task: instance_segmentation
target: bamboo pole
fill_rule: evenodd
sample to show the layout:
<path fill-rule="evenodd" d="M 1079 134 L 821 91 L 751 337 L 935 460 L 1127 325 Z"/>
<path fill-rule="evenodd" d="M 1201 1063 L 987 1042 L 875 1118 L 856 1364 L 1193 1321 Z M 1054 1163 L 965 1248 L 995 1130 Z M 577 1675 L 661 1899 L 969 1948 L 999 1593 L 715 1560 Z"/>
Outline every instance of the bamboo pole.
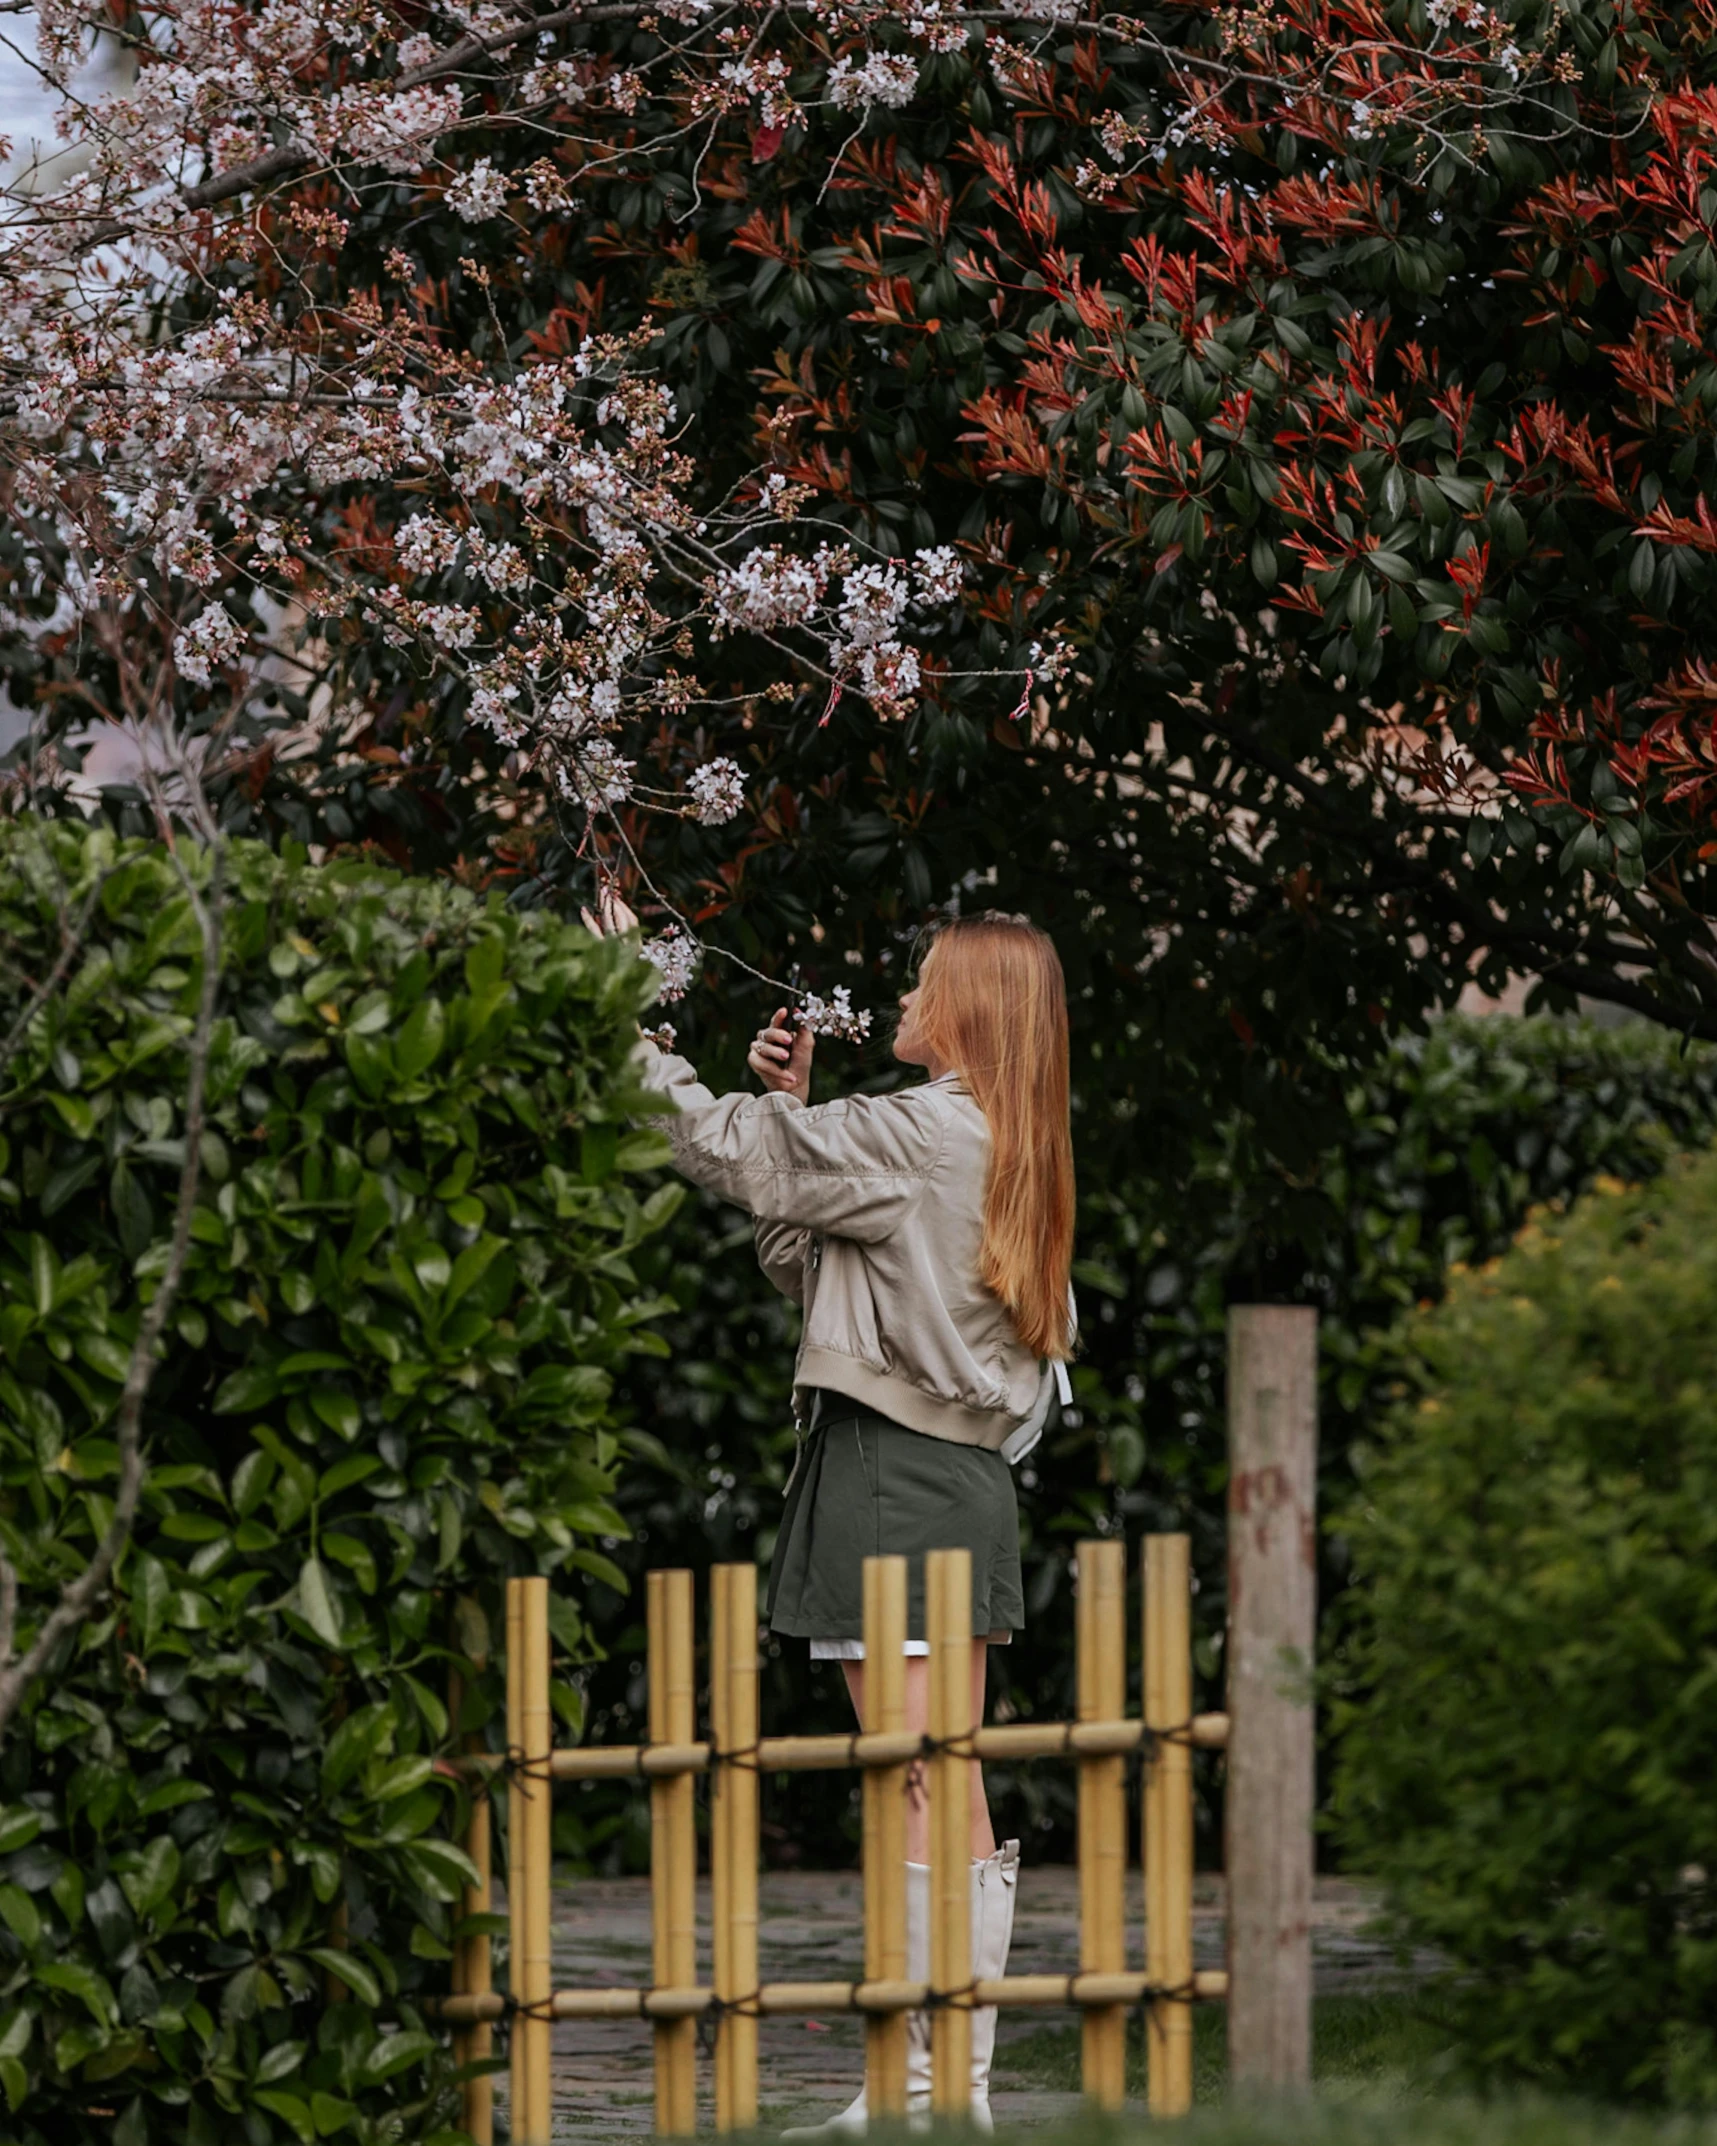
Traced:
<path fill-rule="evenodd" d="M 871 1983 L 905 1979 L 907 1972 L 906 1826 L 909 1764 L 866 1770 L 863 1782 L 863 1846 L 865 1977 Z M 906 1710 L 904 1643 L 907 1635 L 907 1560 L 902 1556 L 865 1558 L 863 1566 L 864 1690 L 866 1731 L 885 1734 L 904 1732 Z M 878 2119 L 902 2119 L 907 2113 L 908 2020 L 904 2011 L 872 2015 L 866 2032 L 866 2097 L 869 2114 Z"/>
<path fill-rule="evenodd" d="M 653 1963 L 654 1981 L 661 1987 L 687 1987 L 696 1981 L 695 1910 L 696 1853 L 694 1783 L 689 1773 L 656 1780 L 651 1788 Z M 690 1743 L 695 1731 L 692 1576 L 685 1570 L 648 1573 L 649 1730 L 652 1742 Z M 655 2028 L 656 2131 L 660 2136 L 690 2136 L 696 2127 L 695 2020 L 659 2020 Z"/>
<path fill-rule="evenodd" d="M 513 2134 L 520 2146 L 549 2146 L 552 2126 L 552 2026 L 549 2008 L 552 1995 L 552 1788 L 547 1772 L 554 1734 L 550 1701 L 550 1645 L 547 1579 L 539 1576 L 519 1581 L 521 1654 L 520 1700 L 521 1754 L 526 1771 L 522 1786 L 522 1837 L 518 1871 L 523 1947 L 515 1986 L 522 2003 L 532 2008 L 519 2014 L 515 2031 L 525 2082 L 525 2127 L 514 2121 Z"/>
<path fill-rule="evenodd" d="M 929 1761 L 931 1909 L 930 1978 L 933 1991 L 945 1999 L 932 2012 L 932 2112 L 937 2116 L 964 2117 L 969 2110 L 971 2081 L 970 1760 L 944 1749 Z M 971 1555 L 965 1548 L 928 1552 L 925 1562 L 929 1651 L 929 1734 L 938 1741 L 971 1733 Z"/>
<path fill-rule="evenodd" d="M 492 1859 L 490 1785 L 485 1775 L 472 1782 L 472 1801 L 465 1845 L 478 1874 L 476 1884 L 462 1889 L 461 1917 L 467 1919 L 490 1913 L 492 1906 Z M 462 1935 L 455 1943 L 451 1979 L 455 1994 L 480 1996 L 489 1992 L 492 1981 L 492 1941 L 487 1932 Z M 462 2125 L 476 2146 L 493 2146 L 493 2078 L 487 2072 L 460 2083 Z M 494 2026 L 481 2018 L 462 2028 L 454 2037 L 454 2064 L 462 2069 L 491 2059 Z M 458 1738 L 465 1693 L 463 1678 L 454 1670 L 449 1675 L 449 1717 L 454 1736 Z M 479 1739 L 474 1734 L 463 1739 L 474 1746 Z M 473 1665 L 481 1669 L 487 1665 L 481 1659 Z"/>
<path fill-rule="evenodd" d="M 715 1997 L 724 2002 L 738 1994 L 731 1961 L 730 1880 L 732 1845 L 730 1829 L 731 1769 L 716 1765 L 711 1772 L 709 1808 L 712 1980 Z M 731 1566 L 717 1565 L 711 1568 L 709 1660 L 710 1682 L 709 1729 L 712 1750 L 723 1753 L 734 1748 L 728 1713 L 731 1695 L 730 1658 L 732 1639 L 730 1618 Z M 714 2059 L 716 2130 L 736 2129 L 732 2119 L 732 2042 L 718 2030 Z"/>
<path fill-rule="evenodd" d="M 719 1795 L 712 1806 L 712 1906 L 715 1918 L 715 1993 L 729 2004 L 754 1999 L 758 1984 L 759 1797 L 755 1755 L 758 1723 L 756 1568 L 750 1564 L 715 1567 L 711 1583 L 721 1622 L 712 1633 L 712 1692 L 719 1683 L 722 1695 L 719 1713 L 712 1710 L 712 1729 L 718 1750 L 754 1754 L 716 1772 L 714 1783 Z M 718 2019 L 716 2041 L 716 2117 L 718 2130 L 748 2130 L 756 2126 L 758 2105 L 758 2026 L 747 2012 L 727 2012 Z"/>
<path fill-rule="evenodd" d="M 755 1757 L 736 1771 L 731 1806 L 733 1852 L 732 1915 L 733 1971 L 745 1998 L 759 1987 L 760 1775 Z M 760 1668 L 758 1650 L 757 1568 L 752 1562 L 736 1567 L 731 1612 L 734 1630 L 730 1720 L 738 1749 L 756 1751 L 760 1741 Z M 733 2021 L 735 2119 L 743 2129 L 757 2126 L 759 2030 L 755 2019 L 742 2016 Z"/>
<path fill-rule="evenodd" d="M 528 1865 L 525 1817 L 525 1785 L 516 1770 L 508 1778 L 507 1886 L 509 1921 L 510 1992 L 516 1999 L 524 1996 L 524 1964 L 528 1949 L 525 1906 L 527 1891 Z M 523 1687 L 524 1663 L 523 1620 L 523 1580 L 509 1579 L 506 1586 L 506 1752 L 515 1763 L 524 1752 Z M 531 2140 L 530 2084 L 526 2068 L 526 2040 L 519 2020 L 510 2031 L 509 2134 L 514 2141 Z"/>
<path fill-rule="evenodd" d="M 1125 1970 L 1126 1806 L 1125 1760 L 1118 1756 L 1084 1756 L 1078 1763 L 1078 1853 L 1080 1888 L 1080 1964 L 1083 1971 L 1106 1974 Z M 1118 1721 L 1125 1712 L 1126 1637 L 1124 1544 L 1117 1540 L 1080 1542 L 1077 1551 L 1077 1707 L 1081 1722 Z M 1087 2010 L 1082 2019 L 1082 2080 L 1086 2097 L 1105 2110 L 1118 2110 L 1125 2101 L 1127 2011 L 1119 2007 Z"/>
<path fill-rule="evenodd" d="M 1192 1903 L 1193 1809 L 1190 1748 L 1177 1740 L 1160 1744 L 1146 1774 L 1142 1824 L 1148 1974 L 1154 1986 L 1194 1992 Z M 1144 1720 L 1154 1730 L 1181 1730 L 1191 1712 L 1191 1653 L 1189 1537 L 1179 1534 L 1146 1537 L 1143 1600 Z M 1191 2108 L 1193 2089 L 1192 2019 L 1190 1997 L 1154 1997 L 1148 2011 L 1149 2108 L 1156 2117 L 1176 2117 Z"/>

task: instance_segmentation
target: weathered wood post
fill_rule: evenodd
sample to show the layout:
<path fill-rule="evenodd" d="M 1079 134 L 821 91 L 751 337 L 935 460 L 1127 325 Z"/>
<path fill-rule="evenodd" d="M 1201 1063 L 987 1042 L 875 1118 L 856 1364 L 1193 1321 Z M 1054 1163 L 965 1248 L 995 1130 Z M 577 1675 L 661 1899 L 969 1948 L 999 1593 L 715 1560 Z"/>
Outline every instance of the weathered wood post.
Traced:
<path fill-rule="evenodd" d="M 1309 2086 L 1311 2043 L 1311 1901 L 1314 1848 L 1314 1669 L 1316 1585 L 1317 1315 L 1311 1308 L 1246 1305 L 1230 1309 L 1228 1331 L 1229 1507 L 1228 1689 L 1230 1717 L 1226 1796 L 1227 1925 L 1229 1954 L 1228 2045 L 1231 2083 L 1241 2091 L 1293 2092 Z"/>

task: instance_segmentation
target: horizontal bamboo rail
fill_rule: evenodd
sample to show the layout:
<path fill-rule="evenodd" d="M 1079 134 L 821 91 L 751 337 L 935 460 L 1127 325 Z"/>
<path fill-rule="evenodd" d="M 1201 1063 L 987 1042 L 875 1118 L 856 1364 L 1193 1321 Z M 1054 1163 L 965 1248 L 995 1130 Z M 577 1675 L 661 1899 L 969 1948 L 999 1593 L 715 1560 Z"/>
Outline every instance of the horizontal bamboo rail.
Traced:
<path fill-rule="evenodd" d="M 1156 1988 L 1147 1972 L 1034 1975 L 976 1979 L 971 1985 L 971 2005 L 1011 2009 L 1135 2006 L 1150 1998 Z M 928 1982 L 894 1981 L 763 1983 L 745 2005 L 745 2013 L 763 2017 L 829 2013 L 896 2014 L 922 2008 L 932 1992 Z M 554 1992 L 548 2002 L 554 2020 L 675 2019 L 700 2016 L 717 2006 L 716 1992 L 703 1986 L 668 1987 L 630 1986 Z M 446 2025 L 467 2026 L 506 2017 L 509 1999 L 500 1991 L 441 1998 L 435 2011 Z M 1200 2001 L 1223 2000 L 1229 1988 L 1226 1969 L 1199 1970 L 1192 1981 L 1192 1995 Z"/>
<path fill-rule="evenodd" d="M 1222 1750 L 1228 1741 L 1229 1715 L 1218 1712 L 1196 1715 L 1179 1731 L 1152 1730 L 1139 1721 L 1022 1723 L 984 1726 L 957 1740 L 957 1751 L 982 1763 L 1109 1755 L 1130 1756 L 1158 1742 L 1183 1742 L 1196 1749 Z M 753 1764 L 757 1772 L 890 1768 L 923 1756 L 926 1738 L 913 1732 L 854 1734 L 766 1737 L 757 1740 Z M 547 1760 L 551 1780 L 562 1782 L 700 1774 L 710 1771 L 712 1744 L 697 1741 L 593 1748 L 557 1748 Z M 477 1776 L 503 1773 L 509 1764 L 504 1753 L 464 1753 L 441 1762 L 448 1769 Z"/>

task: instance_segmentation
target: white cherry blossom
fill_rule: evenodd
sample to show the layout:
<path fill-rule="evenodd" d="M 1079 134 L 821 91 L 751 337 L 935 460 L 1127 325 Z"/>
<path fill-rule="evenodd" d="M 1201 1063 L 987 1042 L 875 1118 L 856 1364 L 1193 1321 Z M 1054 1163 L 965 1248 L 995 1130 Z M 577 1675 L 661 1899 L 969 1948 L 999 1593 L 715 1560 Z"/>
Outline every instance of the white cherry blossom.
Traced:
<path fill-rule="evenodd" d="M 695 768 L 688 777 L 687 788 L 701 823 L 708 826 L 722 825 L 734 819 L 743 808 L 744 788 L 742 771 L 732 758 L 718 757 Z"/>

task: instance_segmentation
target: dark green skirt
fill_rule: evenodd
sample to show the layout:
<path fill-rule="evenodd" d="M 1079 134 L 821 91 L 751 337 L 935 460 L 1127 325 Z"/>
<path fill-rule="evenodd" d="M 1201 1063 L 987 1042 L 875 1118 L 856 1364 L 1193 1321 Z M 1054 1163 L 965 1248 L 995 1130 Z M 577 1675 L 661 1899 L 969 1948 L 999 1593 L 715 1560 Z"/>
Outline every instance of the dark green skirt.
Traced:
<path fill-rule="evenodd" d="M 972 1553 L 974 1636 L 1009 1633 L 1023 1625 L 1018 1509 L 1010 1467 L 998 1454 L 915 1432 L 831 1393 L 822 1398 L 819 1419 L 803 1444 L 790 1487 L 771 1565 L 768 1616 L 774 1632 L 813 1640 L 862 1639 L 862 1560 L 872 1554 L 908 1557 L 908 1638 L 925 1639 L 924 1552 L 964 1546 Z"/>

